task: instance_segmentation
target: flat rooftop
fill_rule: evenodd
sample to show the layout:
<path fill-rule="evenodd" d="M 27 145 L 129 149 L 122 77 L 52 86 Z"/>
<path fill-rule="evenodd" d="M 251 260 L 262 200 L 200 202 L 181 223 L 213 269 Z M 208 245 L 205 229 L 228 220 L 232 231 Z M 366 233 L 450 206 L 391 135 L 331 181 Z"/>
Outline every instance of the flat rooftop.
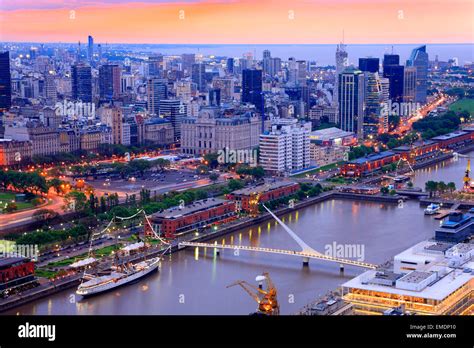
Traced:
<path fill-rule="evenodd" d="M 392 151 L 396 151 L 394 152 L 401 151 L 410 151 L 410 150 L 426 146 L 430 146 L 436 144 L 436 142 L 431 140 L 428 140 L 424 141 L 418 141 L 414 142 L 412 146 L 408 145 L 403 145 L 392 149 Z"/>
<path fill-rule="evenodd" d="M 391 151 L 383 151 L 385 152 L 376 153 L 350 161 L 349 163 L 356 164 L 362 164 L 373 161 L 380 160 L 385 158 L 390 157 L 395 155 L 395 153 Z"/>
<path fill-rule="evenodd" d="M 0 255 L 0 268 L 5 268 L 10 266 L 16 263 L 21 262 L 28 260 L 27 258 L 23 257 L 3 257 L 3 255 Z"/>
<path fill-rule="evenodd" d="M 462 131 L 457 131 L 450 133 L 434 137 L 435 138 L 430 138 L 435 141 L 449 140 L 458 137 L 468 134 L 468 132 Z"/>
<path fill-rule="evenodd" d="M 181 208 L 178 206 L 167 209 L 157 213 L 152 214 L 152 218 L 159 218 L 172 219 L 202 211 L 218 206 L 230 201 L 224 199 L 216 198 L 209 198 L 211 199 L 206 199 L 194 202 L 193 204 L 187 205 L 183 208 Z"/>
<path fill-rule="evenodd" d="M 432 276 L 432 274 L 434 273 L 430 272 L 413 271 L 409 273 L 400 278 L 399 280 L 405 282 L 417 284 Z"/>
<path fill-rule="evenodd" d="M 355 136 L 353 132 L 345 131 L 335 127 L 330 127 L 332 128 L 321 129 L 323 130 L 317 130 L 310 133 L 310 139 L 313 140 L 319 140 L 324 141 L 351 136 Z"/>
<path fill-rule="evenodd" d="M 232 193 L 232 194 L 239 195 L 248 195 L 267 192 L 275 189 L 293 185 L 297 183 L 295 183 L 290 181 L 280 181 L 278 182 L 272 183 L 268 183 L 261 185 L 245 188 L 240 189 L 233 192 Z"/>

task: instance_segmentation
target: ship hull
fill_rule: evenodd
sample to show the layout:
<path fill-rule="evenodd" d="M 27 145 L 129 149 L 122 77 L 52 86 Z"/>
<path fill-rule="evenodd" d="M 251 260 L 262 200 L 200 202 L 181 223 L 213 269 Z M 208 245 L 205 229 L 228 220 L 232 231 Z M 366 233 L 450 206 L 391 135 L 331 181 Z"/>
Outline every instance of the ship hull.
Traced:
<path fill-rule="evenodd" d="M 125 276 L 113 281 L 109 281 L 103 284 L 99 284 L 95 286 L 86 288 L 80 286 L 76 292 L 76 294 L 86 297 L 97 295 L 101 293 L 109 291 L 122 286 L 136 282 L 150 274 L 159 270 L 159 259 L 151 264 L 148 268 L 141 270 L 129 275 Z"/>

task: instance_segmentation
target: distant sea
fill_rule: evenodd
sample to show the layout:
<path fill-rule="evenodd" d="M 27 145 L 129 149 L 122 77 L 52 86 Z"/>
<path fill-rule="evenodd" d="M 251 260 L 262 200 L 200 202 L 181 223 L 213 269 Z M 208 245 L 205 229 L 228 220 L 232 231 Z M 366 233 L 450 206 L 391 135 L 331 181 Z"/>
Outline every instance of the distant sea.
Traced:
<path fill-rule="evenodd" d="M 336 44 L 309 44 L 305 45 L 299 44 L 294 45 L 288 44 L 274 45 L 276 44 L 266 44 L 251 45 L 237 44 L 233 45 L 227 44 L 196 44 L 192 45 L 180 44 L 165 44 L 119 45 L 115 44 L 110 46 L 119 46 L 123 47 L 132 46 L 136 49 L 142 50 L 146 49 L 167 55 L 187 53 L 200 53 L 206 55 L 211 55 L 233 57 L 242 57 L 243 53 L 250 52 L 254 53 L 254 57 L 261 59 L 263 50 L 268 49 L 273 57 L 278 57 L 286 60 L 290 57 L 304 60 L 315 61 L 320 65 L 334 65 Z M 400 59 L 403 64 L 409 56 L 412 49 L 422 44 L 401 44 L 397 45 L 383 44 L 347 44 L 347 50 L 350 64 L 358 65 L 358 58 L 371 56 L 382 58 L 384 54 L 393 52 L 400 55 Z M 437 54 L 439 61 L 446 61 L 451 58 L 457 57 L 460 64 L 474 61 L 474 44 L 428 44 L 427 49 L 430 60 L 434 60 Z"/>

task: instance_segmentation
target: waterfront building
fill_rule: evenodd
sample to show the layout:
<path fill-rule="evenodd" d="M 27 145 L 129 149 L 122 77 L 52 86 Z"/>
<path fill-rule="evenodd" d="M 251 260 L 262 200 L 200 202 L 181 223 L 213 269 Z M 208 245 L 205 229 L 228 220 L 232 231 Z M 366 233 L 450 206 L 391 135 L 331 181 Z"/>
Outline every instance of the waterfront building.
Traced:
<path fill-rule="evenodd" d="M 279 119 L 274 121 L 270 130 L 260 135 L 259 145 L 260 151 L 260 156 L 259 161 L 261 166 L 270 173 L 280 175 L 304 169 L 310 167 L 310 142 L 311 122 L 300 123 L 295 119 Z"/>
<path fill-rule="evenodd" d="M 79 100 L 88 103 L 92 102 L 92 78 L 91 67 L 84 64 L 80 63 L 73 66 L 72 69 L 71 79 L 72 81 L 72 98 L 75 100 Z"/>
<path fill-rule="evenodd" d="M 474 233 L 474 217 L 469 214 L 465 214 L 458 212 L 451 212 L 448 216 L 435 231 L 435 239 L 442 242 L 452 242 L 457 243 L 465 241 L 469 239 Z"/>
<path fill-rule="evenodd" d="M 353 67 L 347 68 L 339 74 L 338 91 L 338 124 L 340 129 L 356 133 L 359 139 L 363 137 L 363 128 L 365 109 L 365 80 L 363 72 Z"/>
<path fill-rule="evenodd" d="M 379 315 L 390 309 L 402 306 L 406 313 L 421 315 L 458 315 L 467 314 L 474 303 L 474 274 L 472 270 L 474 266 L 472 259 L 474 255 L 474 245 L 465 243 L 442 243 L 435 241 L 423 241 L 407 249 L 394 257 L 393 269 L 380 269 L 367 271 L 342 285 L 344 300 L 352 304 L 354 313 L 359 314 Z"/>
<path fill-rule="evenodd" d="M 181 153 L 197 155 L 216 152 L 226 148 L 230 150 L 252 150 L 259 145 L 260 122 L 256 114 L 250 111 L 240 112 L 233 112 L 227 115 L 223 114 L 218 107 L 207 107 L 202 109 L 197 117 L 188 117 L 183 119 L 181 126 Z"/>
<path fill-rule="evenodd" d="M 406 64 L 408 66 L 416 68 L 416 91 L 415 102 L 420 103 L 426 103 L 427 93 L 428 68 L 429 64 L 429 57 L 426 51 L 426 45 L 414 48 Z"/>
<path fill-rule="evenodd" d="M 395 153 L 399 153 L 402 158 L 411 162 L 411 163 L 416 162 L 422 161 L 427 159 L 432 158 L 438 155 L 440 150 L 439 143 L 431 140 L 424 141 L 417 141 L 410 145 L 402 145 L 391 150 Z"/>
<path fill-rule="evenodd" d="M 350 161 L 342 166 L 340 170 L 341 175 L 348 176 L 354 176 L 359 177 L 368 175 L 380 170 L 384 166 L 395 162 L 400 159 L 400 155 L 395 153 L 391 151 L 383 151 L 385 152 L 375 153 Z"/>
<path fill-rule="evenodd" d="M 8 257 L 1 255 L 0 260 L 0 294 L 2 294 L 7 290 L 26 285 L 27 284 L 36 281 L 35 274 L 34 276 L 35 268 L 34 263 L 31 259 L 23 257 L 18 256 Z"/>
<path fill-rule="evenodd" d="M 11 95 L 12 97 L 11 82 L 10 59 L 9 51 L 4 52 L 0 52 L 0 111 L 5 111 L 11 107 Z"/>
<path fill-rule="evenodd" d="M 231 200 L 235 201 L 242 210 L 249 212 L 253 210 L 253 206 L 281 198 L 286 197 L 295 193 L 299 190 L 299 185 L 300 184 L 288 181 L 279 181 L 272 183 L 268 183 L 252 187 L 248 187 L 234 191 L 226 196 Z"/>
<path fill-rule="evenodd" d="M 441 149 L 454 150 L 464 147 L 473 143 L 474 133 L 462 130 L 463 131 L 457 131 L 450 133 L 438 136 L 431 138 L 431 140 L 437 142 Z"/>
<path fill-rule="evenodd" d="M 16 164 L 20 164 L 20 162 L 27 162 L 31 159 L 32 155 L 32 145 L 30 141 L 21 141 L 9 139 L 0 139 L 0 166 L 11 166 Z"/>
<path fill-rule="evenodd" d="M 198 232 L 200 229 L 227 222 L 235 218 L 235 203 L 231 201 L 217 198 L 211 198 L 193 202 L 192 204 L 173 207 L 160 212 L 156 213 L 151 216 L 151 222 L 155 230 L 159 234 L 171 239 L 178 237 L 191 232 Z"/>

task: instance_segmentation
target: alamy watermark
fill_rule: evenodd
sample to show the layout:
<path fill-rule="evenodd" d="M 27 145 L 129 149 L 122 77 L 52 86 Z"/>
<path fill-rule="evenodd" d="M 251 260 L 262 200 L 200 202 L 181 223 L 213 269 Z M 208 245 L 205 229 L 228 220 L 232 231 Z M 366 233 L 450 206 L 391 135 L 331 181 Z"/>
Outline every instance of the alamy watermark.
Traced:
<path fill-rule="evenodd" d="M 13 244 L 12 242 L 4 241 L 0 241 L 0 257 L 16 257 L 21 256 L 29 258 L 33 260 L 37 260 L 39 255 L 39 249 L 37 245 L 27 244 Z"/>
<path fill-rule="evenodd" d="M 55 111 L 56 115 L 61 116 L 67 116 L 71 117 L 75 116 L 80 117 L 95 117 L 95 103 L 88 103 L 80 101 L 76 102 L 64 100 L 63 102 L 57 102 L 55 105 Z"/>
<path fill-rule="evenodd" d="M 340 244 L 333 242 L 334 243 L 325 245 L 325 255 L 327 256 L 341 258 L 350 259 L 354 259 L 358 261 L 365 261 L 365 244 Z"/>
<path fill-rule="evenodd" d="M 391 100 L 386 103 L 382 103 L 381 114 L 383 116 L 409 116 L 414 114 L 417 110 L 421 108 L 421 103 L 405 102 L 392 102 Z"/>
<path fill-rule="evenodd" d="M 223 149 L 217 151 L 218 155 L 217 161 L 221 164 L 229 164 L 246 163 L 252 166 L 256 166 L 258 158 L 258 153 L 256 149 L 252 150 L 232 150 L 227 147 Z"/>

